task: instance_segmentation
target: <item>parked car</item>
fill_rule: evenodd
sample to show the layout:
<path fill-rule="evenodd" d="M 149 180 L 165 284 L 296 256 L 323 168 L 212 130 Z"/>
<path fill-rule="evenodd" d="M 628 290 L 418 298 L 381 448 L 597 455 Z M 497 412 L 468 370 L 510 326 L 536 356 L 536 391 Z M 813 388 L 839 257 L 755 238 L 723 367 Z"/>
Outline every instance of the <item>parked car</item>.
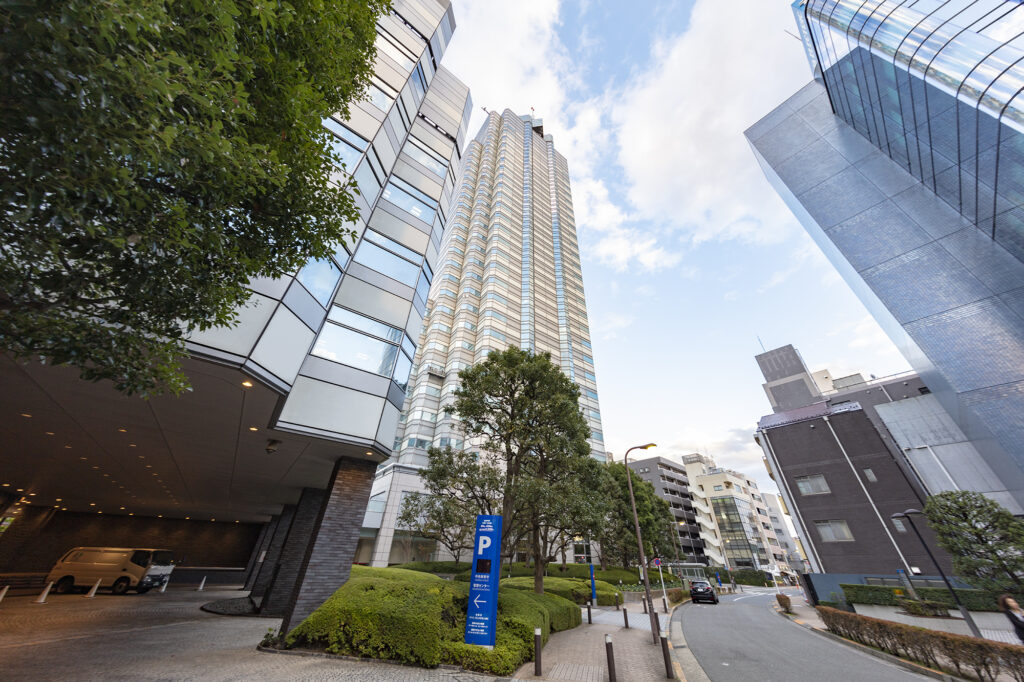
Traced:
<path fill-rule="evenodd" d="M 100 587 L 109 588 L 113 594 L 123 594 L 129 589 L 134 589 L 141 594 L 166 583 L 173 569 L 173 556 L 171 550 L 145 548 L 77 547 L 65 553 L 54 566 L 47 577 L 47 582 L 54 582 L 54 591 L 59 594 L 68 593 L 77 588 L 91 588 L 99 579 Z"/>
<path fill-rule="evenodd" d="M 718 604 L 719 600 L 714 589 L 708 581 L 693 581 L 691 584 L 690 593 L 691 601 L 695 603 L 701 601 L 705 601 L 714 604 Z"/>

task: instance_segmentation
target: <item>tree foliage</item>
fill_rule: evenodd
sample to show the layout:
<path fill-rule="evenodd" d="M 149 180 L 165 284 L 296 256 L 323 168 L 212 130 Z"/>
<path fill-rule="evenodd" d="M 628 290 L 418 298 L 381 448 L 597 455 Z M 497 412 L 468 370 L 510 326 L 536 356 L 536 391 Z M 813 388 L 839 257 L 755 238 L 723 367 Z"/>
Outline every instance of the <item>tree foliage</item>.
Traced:
<path fill-rule="evenodd" d="M 121 391 L 145 393 L 186 387 L 177 359 L 184 353 L 183 337 L 193 330 L 231 323 L 253 276 L 277 277 L 301 267 L 309 258 L 323 258 L 347 236 L 358 215 L 350 184 L 330 180 L 340 162 L 320 121 L 331 113 L 347 117 L 349 104 L 362 96 L 372 70 L 376 17 L 388 8 L 388 0 L 38 0 L 4 4 L 0 12 L 0 84 L 5 96 L 0 112 L 0 346 L 16 355 L 76 366 L 88 380 L 111 379 Z"/>
<path fill-rule="evenodd" d="M 980 493 L 969 491 L 947 491 L 929 498 L 924 511 L 929 524 L 936 534 L 939 544 L 951 555 L 955 572 L 977 588 L 1018 593 L 1024 591 L 1024 523 L 998 504 Z"/>
<path fill-rule="evenodd" d="M 624 566 L 636 565 L 639 561 L 639 557 L 633 513 L 629 495 L 626 466 L 621 463 L 609 463 L 606 468 L 607 474 L 605 494 L 608 504 L 607 515 L 597 536 L 601 551 L 601 561 L 604 566 L 611 560 Z M 632 484 L 645 555 L 648 561 L 656 557 L 674 556 L 675 551 L 671 534 L 676 532 L 676 522 L 667 503 L 657 495 L 653 486 L 637 476 L 632 475 Z"/>

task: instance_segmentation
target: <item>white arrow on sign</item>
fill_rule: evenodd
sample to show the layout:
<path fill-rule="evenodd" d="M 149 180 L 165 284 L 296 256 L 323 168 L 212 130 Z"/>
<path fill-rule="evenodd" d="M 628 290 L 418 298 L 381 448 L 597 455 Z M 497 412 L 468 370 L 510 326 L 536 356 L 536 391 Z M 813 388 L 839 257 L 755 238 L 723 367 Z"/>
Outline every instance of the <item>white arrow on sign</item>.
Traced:
<path fill-rule="evenodd" d="M 473 602 L 475 607 L 479 609 L 480 607 L 480 594 L 476 595 Z M 482 602 L 486 604 L 486 599 Z"/>

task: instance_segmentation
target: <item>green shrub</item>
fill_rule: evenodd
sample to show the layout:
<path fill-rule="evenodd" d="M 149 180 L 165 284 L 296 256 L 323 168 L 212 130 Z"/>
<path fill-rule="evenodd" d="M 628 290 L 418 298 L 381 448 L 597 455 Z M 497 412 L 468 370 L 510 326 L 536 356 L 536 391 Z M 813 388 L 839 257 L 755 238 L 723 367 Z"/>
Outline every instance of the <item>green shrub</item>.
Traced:
<path fill-rule="evenodd" d="M 469 588 L 467 584 L 443 580 L 428 573 L 401 569 L 354 566 L 349 581 L 286 637 L 287 646 L 303 645 L 320 647 L 331 653 L 398 661 L 432 668 L 441 663 L 458 664 L 470 670 L 508 676 L 534 655 L 534 628 L 541 628 L 542 641 L 546 642 L 550 632 L 573 628 L 581 623 L 580 609 L 573 602 L 551 594 L 538 595 L 523 590 L 509 589 L 499 591 L 496 645 L 490 650 L 463 643 Z"/>
<path fill-rule="evenodd" d="M 840 584 L 847 602 L 852 603 L 884 605 L 896 606 L 898 596 L 894 591 L 899 589 L 905 592 L 905 588 L 887 586 L 848 584 Z M 969 589 L 956 589 L 956 595 L 966 608 L 973 611 L 998 611 L 998 593 L 983 590 Z M 949 608 L 957 608 L 949 589 L 936 587 L 916 588 L 917 595 L 923 600 L 945 604 Z"/>
<path fill-rule="evenodd" d="M 463 573 L 471 570 L 471 563 L 467 562 L 459 562 L 447 561 L 445 562 L 410 562 L 393 566 L 390 568 L 395 568 L 443 575 Z"/>
<path fill-rule="evenodd" d="M 943 602 L 897 598 L 897 605 L 907 613 L 915 616 L 934 617 L 940 616 L 944 617 L 948 617 L 948 606 Z"/>
<path fill-rule="evenodd" d="M 621 580 L 624 584 L 633 583 L 639 580 L 639 570 L 620 567 L 611 567 L 603 570 L 595 566 L 594 574 L 595 580 L 602 581 L 615 585 Z M 548 564 L 547 576 L 575 578 L 590 580 L 589 564 L 566 564 L 564 572 L 560 564 Z"/>
<path fill-rule="evenodd" d="M 544 577 L 544 592 L 559 596 L 581 605 L 586 604 L 591 598 L 591 586 L 589 580 L 551 577 Z M 597 605 L 614 605 L 617 590 L 611 585 L 602 581 L 595 581 L 597 596 Z M 501 580 L 501 586 L 521 590 L 533 591 L 534 587 L 533 577 L 514 577 Z"/>
<path fill-rule="evenodd" d="M 782 608 L 784 612 L 788 614 L 792 613 L 791 606 L 791 600 L 789 596 L 781 593 L 776 593 L 776 599 L 779 604 Z"/>
<path fill-rule="evenodd" d="M 1002 670 L 1017 681 L 1024 680 L 1024 646 L 1014 645 L 937 631 L 864 616 L 826 607 L 818 606 L 817 610 L 829 631 L 835 634 L 932 667 L 938 667 L 940 658 L 948 660 L 954 667 L 958 675 L 964 676 L 969 670 L 976 679 L 988 682 L 997 678 Z"/>
<path fill-rule="evenodd" d="M 753 586 L 767 586 L 771 582 L 766 580 L 763 572 L 752 569 L 738 569 L 730 571 L 722 567 L 704 566 L 705 575 L 709 580 L 714 581 L 716 572 L 719 574 L 723 585 L 728 585 L 734 579 L 737 584 Z"/>
<path fill-rule="evenodd" d="M 670 603 L 675 604 L 683 602 L 689 595 L 689 593 L 679 588 L 676 588 L 667 590 L 667 595 Z"/>

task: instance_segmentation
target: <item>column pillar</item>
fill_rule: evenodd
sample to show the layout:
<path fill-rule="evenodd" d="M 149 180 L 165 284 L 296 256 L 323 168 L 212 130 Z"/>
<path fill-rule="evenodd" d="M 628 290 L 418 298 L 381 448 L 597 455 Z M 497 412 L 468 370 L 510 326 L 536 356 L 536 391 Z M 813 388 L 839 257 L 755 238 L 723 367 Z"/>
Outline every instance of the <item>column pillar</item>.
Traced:
<path fill-rule="evenodd" d="M 278 566 L 259 611 L 264 615 L 283 616 L 290 605 L 296 582 L 300 578 L 301 568 L 309 546 L 316 532 L 327 491 L 314 488 L 304 488 L 295 509 L 293 519 L 278 560 Z"/>
<path fill-rule="evenodd" d="M 273 579 L 283 546 L 292 522 L 296 505 L 284 505 L 273 534 L 268 545 L 264 561 L 259 564 L 251 590 L 250 597 L 254 600 L 260 600 L 256 606 L 261 606 L 264 597 Z"/>
<path fill-rule="evenodd" d="M 260 565 L 265 558 L 266 551 L 280 517 L 276 515 L 263 525 L 259 536 L 255 544 L 247 566 L 243 588 L 243 590 L 251 590 L 257 574 Z"/>
<path fill-rule="evenodd" d="M 377 465 L 371 461 L 340 459 L 336 464 L 328 489 L 324 493 L 320 514 L 300 565 L 290 604 L 284 616 L 281 631 L 285 633 L 300 623 L 329 597 L 348 579 Z"/>

